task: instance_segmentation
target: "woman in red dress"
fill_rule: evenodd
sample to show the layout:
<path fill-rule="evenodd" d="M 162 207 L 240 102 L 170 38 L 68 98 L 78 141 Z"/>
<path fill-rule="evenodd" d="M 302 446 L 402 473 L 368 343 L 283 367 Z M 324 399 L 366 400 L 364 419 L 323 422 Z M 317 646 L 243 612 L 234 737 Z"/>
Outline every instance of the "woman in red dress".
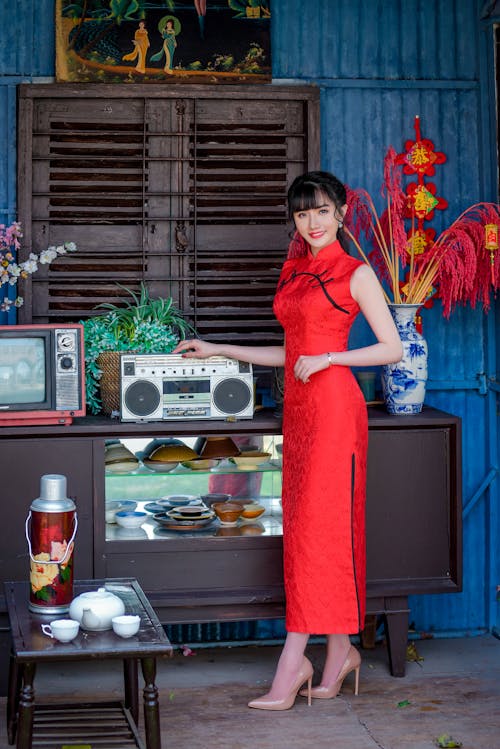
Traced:
<path fill-rule="evenodd" d="M 283 710 L 292 707 L 302 684 L 309 683 L 301 694 L 325 699 L 336 696 L 347 673 L 356 672 L 356 694 L 361 657 L 348 637 L 362 630 L 365 610 L 365 491 L 367 441 L 368 437 L 366 403 L 349 367 L 379 365 L 400 360 L 403 348 L 376 276 L 366 264 L 347 255 L 342 229 L 346 208 L 346 192 L 343 184 L 328 172 L 311 172 L 297 178 L 288 191 L 289 212 L 297 231 L 281 273 L 274 302 L 274 311 L 285 331 L 285 346 L 257 347 L 217 344 L 196 340 L 183 341 L 174 349 L 199 357 L 221 355 L 256 364 L 285 367 L 283 426 L 283 531 L 287 637 L 269 693 L 250 702 L 249 707 L 268 710 Z M 320 684 L 311 690 L 312 666 L 304 653 L 310 633 L 327 635 L 327 654 Z M 348 351 L 349 330 L 361 310 L 376 337 L 376 343 Z"/>

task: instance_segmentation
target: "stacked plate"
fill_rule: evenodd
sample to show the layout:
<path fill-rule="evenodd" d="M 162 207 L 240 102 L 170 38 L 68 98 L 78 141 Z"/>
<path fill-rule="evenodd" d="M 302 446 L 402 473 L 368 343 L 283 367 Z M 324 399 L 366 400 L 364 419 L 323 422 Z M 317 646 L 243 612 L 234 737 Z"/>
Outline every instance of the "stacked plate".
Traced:
<path fill-rule="evenodd" d="M 155 514 L 153 517 L 161 526 L 172 530 L 189 531 L 198 530 L 205 527 L 212 522 L 215 516 L 214 511 L 202 504 L 192 505 L 179 506 L 163 512 Z"/>

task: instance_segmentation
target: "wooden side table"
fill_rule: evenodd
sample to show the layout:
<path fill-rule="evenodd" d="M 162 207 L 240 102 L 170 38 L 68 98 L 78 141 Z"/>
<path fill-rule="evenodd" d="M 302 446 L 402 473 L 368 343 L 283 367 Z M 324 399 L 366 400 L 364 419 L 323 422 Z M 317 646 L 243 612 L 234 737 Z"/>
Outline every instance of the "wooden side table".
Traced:
<path fill-rule="evenodd" d="M 74 595 L 104 587 L 123 599 L 127 614 L 138 614 L 141 618 L 140 630 L 135 636 L 125 639 L 118 636 L 112 631 L 92 632 L 81 629 L 77 637 L 71 643 L 61 643 L 42 634 L 41 624 L 60 617 L 30 612 L 28 608 L 29 591 L 28 582 L 5 582 L 5 592 L 12 635 L 7 712 L 8 741 L 12 744 L 17 740 L 17 749 L 30 749 L 37 746 L 92 745 L 95 738 L 101 738 L 108 732 L 113 738 L 113 746 L 120 739 L 120 749 L 131 747 L 145 749 L 137 730 L 139 713 L 138 696 L 138 664 L 140 660 L 144 682 L 143 690 L 146 749 L 161 749 L 158 691 L 155 682 L 157 657 L 171 655 L 172 647 L 155 613 L 137 581 L 133 578 L 75 581 Z M 79 661 L 113 658 L 123 660 L 124 686 L 124 703 L 94 703 L 41 706 L 35 703 L 34 681 L 37 664 L 59 661 Z"/>

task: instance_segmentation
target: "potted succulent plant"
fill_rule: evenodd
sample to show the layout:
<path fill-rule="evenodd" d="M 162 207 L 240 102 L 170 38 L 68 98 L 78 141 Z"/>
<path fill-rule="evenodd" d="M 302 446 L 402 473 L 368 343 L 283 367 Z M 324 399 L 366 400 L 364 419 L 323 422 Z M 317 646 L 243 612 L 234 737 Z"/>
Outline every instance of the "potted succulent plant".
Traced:
<path fill-rule="evenodd" d="M 102 411 L 109 414 L 119 409 L 119 364 L 120 352 L 129 351 L 140 353 L 170 353 L 180 338 L 195 332 L 194 328 L 186 321 L 181 311 L 175 306 L 172 298 L 151 298 L 145 284 L 141 282 L 140 295 L 118 283 L 130 296 L 123 306 L 110 303 L 102 303 L 96 308 L 105 310 L 102 314 L 94 316 L 82 321 L 84 328 L 87 407 L 93 415 Z"/>

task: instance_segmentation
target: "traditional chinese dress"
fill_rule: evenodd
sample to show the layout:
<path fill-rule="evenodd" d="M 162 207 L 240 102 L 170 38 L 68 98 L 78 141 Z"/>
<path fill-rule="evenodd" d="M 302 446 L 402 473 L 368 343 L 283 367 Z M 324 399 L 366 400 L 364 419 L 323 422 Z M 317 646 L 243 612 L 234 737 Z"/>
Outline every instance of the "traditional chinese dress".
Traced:
<path fill-rule="evenodd" d="M 350 279 L 360 262 L 346 254 L 338 241 L 320 250 L 315 257 L 308 251 L 306 256 L 285 261 L 274 300 L 274 312 L 285 330 L 286 351 L 283 426 L 283 485 L 282 489 L 284 564 L 287 631 L 319 634 L 338 633 L 355 633 L 364 627 L 365 599 L 365 496 L 367 439 L 367 413 L 364 398 L 349 367 L 335 365 L 312 375 L 308 384 L 296 380 L 292 371 L 299 355 L 314 355 L 346 350 L 350 328 L 360 308 L 350 293 Z"/>

